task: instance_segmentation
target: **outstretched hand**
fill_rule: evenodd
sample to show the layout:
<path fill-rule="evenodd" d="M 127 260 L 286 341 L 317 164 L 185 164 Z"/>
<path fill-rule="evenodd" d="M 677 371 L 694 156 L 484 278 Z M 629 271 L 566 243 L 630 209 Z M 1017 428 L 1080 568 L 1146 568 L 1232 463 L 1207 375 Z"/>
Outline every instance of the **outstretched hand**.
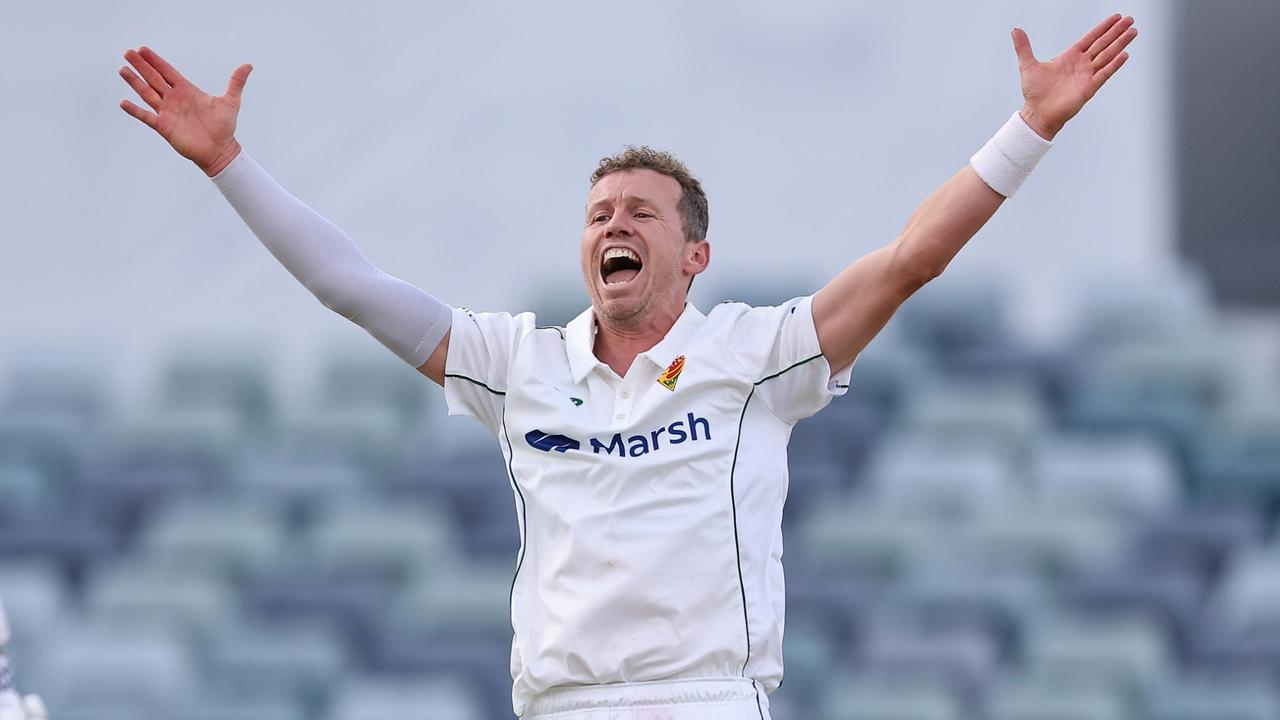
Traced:
<path fill-rule="evenodd" d="M 1122 50 L 1137 36 L 1137 29 L 1132 26 L 1135 19 L 1115 14 L 1105 19 L 1055 58 L 1042 63 L 1034 57 L 1028 36 L 1020 27 L 1012 31 L 1013 44 L 1017 55 L 1025 104 L 1021 112 L 1023 119 L 1042 136 L 1051 139 L 1125 62 L 1130 55 Z"/>
<path fill-rule="evenodd" d="M 221 171 L 241 150 L 235 138 L 236 123 L 245 82 L 252 69 L 251 65 L 243 64 L 236 68 L 223 95 L 214 97 L 198 88 L 155 52 L 144 46 L 137 50 L 127 50 L 123 55 L 138 73 L 125 66 L 120 67 L 119 74 L 154 112 L 150 112 L 127 100 L 121 100 L 120 108 L 159 133 L 178 153 L 191 160 L 211 177 Z"/>

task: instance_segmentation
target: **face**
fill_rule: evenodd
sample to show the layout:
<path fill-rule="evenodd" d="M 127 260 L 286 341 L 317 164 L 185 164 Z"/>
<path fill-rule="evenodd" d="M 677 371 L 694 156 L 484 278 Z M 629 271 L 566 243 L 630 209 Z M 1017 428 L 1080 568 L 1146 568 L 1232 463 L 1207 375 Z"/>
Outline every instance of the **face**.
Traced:
<path fill-rule="evenodd" d="M 709 243 L 705 240 L 686 242 L 678 206 L 683 191 L 675 179 L 652 170 L 636 169 L 610 173 L 596 182 L 589 194 L 581 252 L 581 265 L 587 290 L 599 319 L 623 327 L 644 325 L 646 321 L 682 312 L 690 278 L 704 270 L 709 260 Z"/>

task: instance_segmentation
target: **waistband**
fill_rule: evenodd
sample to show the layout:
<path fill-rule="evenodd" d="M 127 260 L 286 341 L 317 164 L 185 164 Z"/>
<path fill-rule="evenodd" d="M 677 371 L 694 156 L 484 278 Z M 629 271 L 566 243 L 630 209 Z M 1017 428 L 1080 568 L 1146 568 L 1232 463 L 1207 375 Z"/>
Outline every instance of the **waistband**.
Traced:
<path fill-rule="evenodd" d="M 749 702 L 754 710 L 758 702 L 764 707 L 764 689 L 751 679 L 738 677 L 714 677 L 580 686 L 567 686 L 551 688 L 533 697 L 528 704 L 524 716 L 537 716 L 573 711 L 653 706 L 665 707 L 682 704 Z"/>

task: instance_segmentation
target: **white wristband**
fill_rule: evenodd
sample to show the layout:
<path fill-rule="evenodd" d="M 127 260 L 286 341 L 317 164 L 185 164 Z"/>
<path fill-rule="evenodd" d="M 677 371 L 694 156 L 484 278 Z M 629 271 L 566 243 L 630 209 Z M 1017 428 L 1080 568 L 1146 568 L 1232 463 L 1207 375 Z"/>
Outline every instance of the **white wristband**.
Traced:
<path fill-rule="evenodd" d="M 1036 164 L 1052 145 L 1051 141 L 1043 138 L 1028 126 L 1017 111 L 982 148 L 969 159 L 974 170 L 985 183 L 1005 197 L 1012 197 L 1022 184 Z"/>

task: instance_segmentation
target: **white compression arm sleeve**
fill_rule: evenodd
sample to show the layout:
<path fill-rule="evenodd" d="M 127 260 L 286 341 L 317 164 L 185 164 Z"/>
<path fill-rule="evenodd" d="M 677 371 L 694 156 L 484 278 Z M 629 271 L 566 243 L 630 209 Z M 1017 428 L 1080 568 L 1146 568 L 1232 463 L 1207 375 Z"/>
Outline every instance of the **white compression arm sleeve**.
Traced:
<path fill-rule="evenodd" d="M 243 150 L 212 180 L 246 224 L 283 266 L 327 307 L 359 325 L 403 360 L 418 368 L 429 358 L 451 326 L 452 309 L 422 289 L 384 272 L 370 262 L 345 233 L 282 187 Z"/>

